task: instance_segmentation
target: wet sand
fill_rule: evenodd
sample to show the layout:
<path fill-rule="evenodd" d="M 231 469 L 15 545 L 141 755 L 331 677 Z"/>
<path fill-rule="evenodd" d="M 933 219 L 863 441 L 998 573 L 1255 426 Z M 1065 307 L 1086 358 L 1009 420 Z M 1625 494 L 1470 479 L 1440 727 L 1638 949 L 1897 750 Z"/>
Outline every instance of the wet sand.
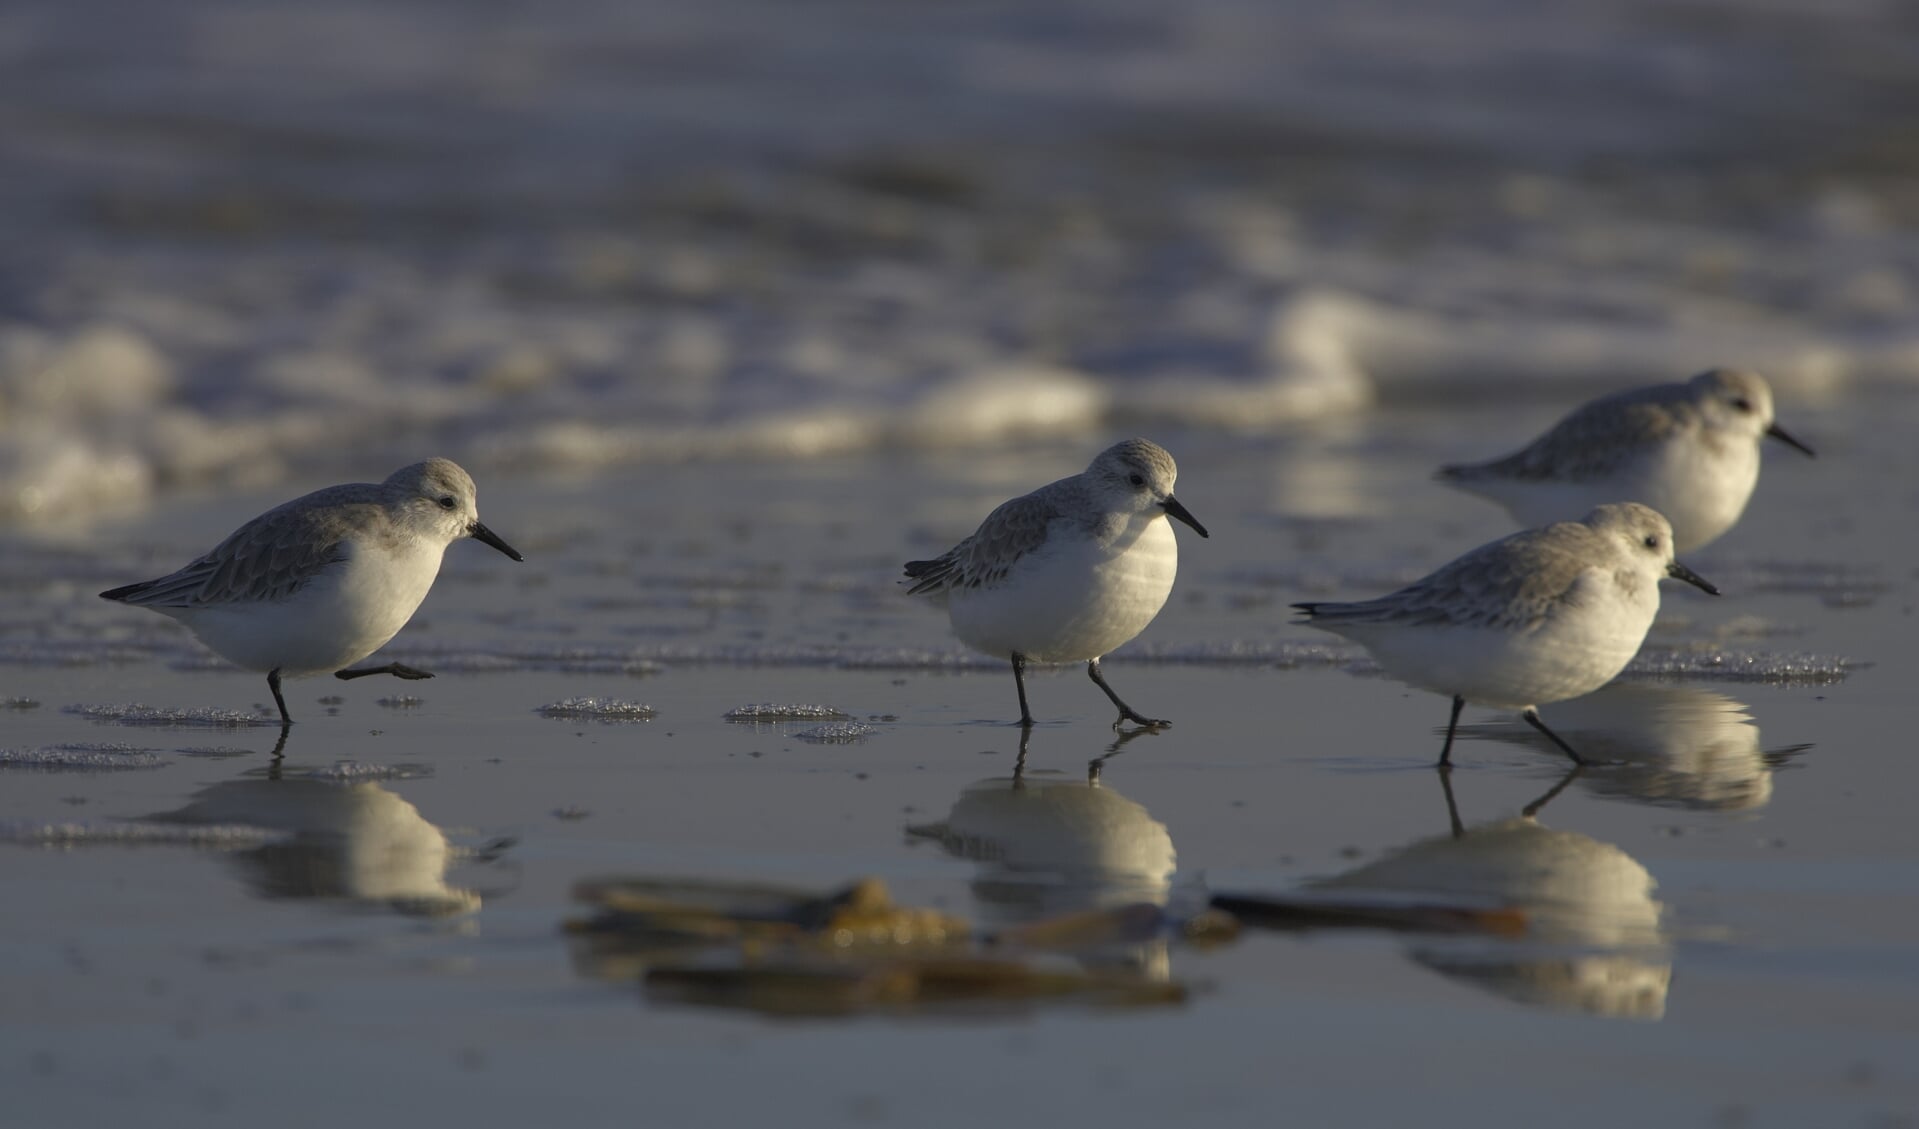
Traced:
<path fill-rule="evenodd" d="M 1914 409 L 1908 399 L 1861 394 L 1828 404 L 1785 403 L 1780 419 L 1821 451 L 1816 463 L 1773 449 L 1745 524 L 1687 562 L 1727 591 L 1717 602 L 1670 584 L 1654 647 L 1713 640 L 1731 666 L 1672 679 L 1640 677 L 1543 715 L 1617 762 L 1580 775 L 1527 822 L 1518 813 L 1565 779 L 1565 764 L 1511 716 L 1475 708 L 1449 784 L 1465 836 L 1455 837 L 1436 757 L 1446 702 L 1366 674 L 1357 652 L 1285 622 L 1291 599 L 1376 593 L 1506 530 L 1496 508 L 1423 481 L 1430 466 L 1486 447 L 1485 417 L 1439 408 L 1262 440 L 1156 434 L 1181 460 L 1179 494 L 1215 535 L 1183 538 L 1180 586 L 1157 624 L 1106 667 L 1121 694 L 1176 724 L 1116 745 L 1105 700 L 1076 668 L 1035 677 L 1025 804 L 1008 798 L 1020 744 L 1010 675 L 953 647 L 942 614 L 899 593 L 897 562 L 944 548 L 1005 495 L 1079 468 L 1098 442 L 1006 453 L 640 468 L 604 480 L 479 476 L 481 514 L 528 562 L 457 545 L 428 604 L 386 654 L 442 672 L 433 682 L 290 683 L 296 725 L 274 769 L 274 727 L 119 725 L 66 712 L 74 704 L 253 710 L 268 700 L 263 678 L 210 663 L 169 623 L 95 600 L 95 590 L 170 568 L 251 513 L 296 491 L 192 499 L 128 521 L 8 544 L 6 697 L 41 703 L 0 713 L 0 746 L 43 763 L 0 768 L 0 864 L 11 904 L 0 924 L 0 1085 L 12 1126 L 463 1123 L 1231 1124 L 1894 1125 L 1919 1112 L 1918 845 L 1907 809 L 1916 771 L 1904 736 L 1912 676 Z M 1140 895 L 1190 909 L 1216 891 L 1281 893 L 1326 884 L 1524 901 L 1554 928 L 1520 941 L 1358 931 L 1252 932 L 1227 947 L 1146 946 L 1135 964 L 1193 989 L 1182 1006 L 1118 1011 L 1069 1003 L 967 1013 L 794 1020 L 666 1002 L 595 974 L 562 932 L 575 882 L 602 875 L 744 879 L 824 887 L 875 874 L 902 900 L 993 923 Z M 807 740 L 817 721 L 743 725 L 723 716 L 748 703 L 828 703 L 873 729 L 849 744 Z M 658 713 L 643 723 L 543 718 L 540 708 L 578 697 L 644 702 Z M 1502 438 L 1527 436 L 1553 406 L 1528 405 L 1496 421 Z M 59 768 L 60 746 L 78 743 L 126 768 Z"/>

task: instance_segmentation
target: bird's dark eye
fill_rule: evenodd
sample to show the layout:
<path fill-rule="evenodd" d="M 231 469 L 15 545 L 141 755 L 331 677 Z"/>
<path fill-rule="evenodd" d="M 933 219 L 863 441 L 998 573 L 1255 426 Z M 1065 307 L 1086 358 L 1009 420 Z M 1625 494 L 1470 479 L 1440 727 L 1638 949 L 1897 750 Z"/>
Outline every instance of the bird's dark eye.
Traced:
<path fill-rule="evenodd" d="M 1654 534 L 1649 534 L 1644 539 L 1644 545 L 1650 549 L 1658 549 L 1660 541 L 1658 535 Z"/>
<path fill-rule="evenodd" d="M 1132 486 L 1136 488 L 1144 487 L 1146 483 L 1144 477 L 1138 473 L 1134 473 L 1129 476 L 1129 481 Z"/>
<path fill-rule="evenodd" d="M 457 505 L 456 500 L 452 495 L 446 495 L 438 498 L 438 504 L 444 509 L 450 511 L 455 509 Z"/>
<path fill-rule="evenodd" d="M 1751 401 L 1742 397 L 1732 399 L 1731 405 L 1734 409 L 1742 413 L 1749 413 L 1754 409 Z"/>

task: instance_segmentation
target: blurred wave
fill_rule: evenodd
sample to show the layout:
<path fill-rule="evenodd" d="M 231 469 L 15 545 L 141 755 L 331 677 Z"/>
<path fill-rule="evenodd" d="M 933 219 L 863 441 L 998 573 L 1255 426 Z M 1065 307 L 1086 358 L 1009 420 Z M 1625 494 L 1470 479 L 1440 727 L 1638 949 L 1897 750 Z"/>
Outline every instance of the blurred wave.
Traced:
<path fill-rule="evenodd" d="M 0 14 L 0 407 L 0 522 L 128 509 L 167 488 L 269 483 L 292 473 L 399 465 L 429 446 L 484 471 L 723 458 L 801 458 L 895 447 L 981 446 L 1150 421 L 1242 432 L 1438 394 L 1540 395 L 1673 378 L 1715 362 L 1760 367 L 1788 397 L 1912 373 L 1919 358 L 1919 186 L 1910 123 L 1919 104 L 1919 13 L 1890 4 L 1707 0 L 1288 3 L 1055 0 L 890 9 L 850 0 L 814 3 L 567 0 L 529 10 L 499 3 L 20 0 Z"/>

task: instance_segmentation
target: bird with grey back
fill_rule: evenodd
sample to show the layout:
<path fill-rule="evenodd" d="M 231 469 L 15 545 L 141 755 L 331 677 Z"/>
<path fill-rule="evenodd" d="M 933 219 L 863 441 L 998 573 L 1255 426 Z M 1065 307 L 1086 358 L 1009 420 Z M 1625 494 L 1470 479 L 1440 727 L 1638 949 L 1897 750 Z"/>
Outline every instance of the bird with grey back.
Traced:
<path fill-rule="evenodd" d="M 1772 390 L 1760 374 L 1719 367 L 1682 382 L 1638 388 L 1600 398 L 1580 407 L 1531 444 L 1513 454 L 1484 463 L 1447 465 L 1437 472 L 1436 479 L 1504 506 L 1521 525 L 1533 527 L 1574 518 L 1605 502 L 1636 501 L 1657 510 L 1672 523 L 1677 551 L 1686 552 L 1716 540 L 1740 520 L 1760 475 L 1760 445 L 1768 436 L 1811 457 L 1814 452 L 1775 423 Z"/>
<path fill-rule="evenodd" d="M 1447 766 L 1460 713 L 1466 702 L 1516 710 L 1576 763 L 1585 759 L 1540 720 L 1535 706 L 1587 694 L 1614 679 L 1639 650 L 1660 605 L 1659 580 L 1673 576 L 1716 596 L 1718 590 L 1674 558 L 1672 527 L 1661 514 L 1634 502 L 1599 505 L 1582 520 L 1524 531 L 1476 548 L 1396 593 L 1357 603 L 1309 602 L 1292 605 L 1305 615 L 1296 622 L 1338 634 L 1363 645 L 1390 677 L 1452 698 L 1452 710 L 1439 763 Z"/>
<path fill-rule="evenodd" d="M 972 534 L 940 557 L 905 564 L 911 594 L 929 594 L 944 599 L 955 634 L 970 647 L 1011 661 L 1024 727 L 1033 725 L 1023 674 L 1028 663 L 1086 662 L 1089 676 L 1119 710 L 1119 721 L 1159 728 L 1170 722 L 1141 715 L 1121 700 L 1102 675 L 1101 657 L 1139 634 L 1156 616 L 1171 593 L 1177 566 L 1177 545 L 1169 519 L 1183 521 L 1204 538 L 1208 532 L 1173 495 L 1177 469 L 1172 456 L 1155 443 L 1135 437 L 1106 449 L 1082 472 L 1003 503 Z"/>
<path fill-rule="evenodd" d="M 280 687 L 284 678 L 332 672 L 341 680 L 386 673 L 405 679 L 429 678 L 430 674 L 395 662 L 356 670 L 346 668 L 382 647 L 408 622 L 433 585 L 447 545 L 469 536 L 520 562 L 524 557 L 479 521 L 474 482 L 464 469 L 442 457 L 398 469 L 383 482 L 328 487 L 278 506 L 244 524 L 212 550 L 170 575 L 102 592 L 103 598 L 155 611 L 179 621 L 215 653 L 243 668 L 265 672 L 284 727 L 292 722 Z"/>

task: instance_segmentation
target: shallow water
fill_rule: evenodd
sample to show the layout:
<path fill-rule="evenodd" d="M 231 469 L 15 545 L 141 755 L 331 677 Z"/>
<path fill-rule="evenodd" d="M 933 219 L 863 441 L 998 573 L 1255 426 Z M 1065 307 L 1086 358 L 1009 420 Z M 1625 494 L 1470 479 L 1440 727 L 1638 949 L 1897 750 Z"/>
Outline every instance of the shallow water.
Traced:
<path fill-rule="evenodd" d="M 1529 822 L 1510 821 L 1566 778 L 1565 765 L 1510 716 L 1473 709 L 1450 786 L 1465 837 L 1452 837 L 1446 785 L 1430 768 L 1446 703 L 1371 675 L 1360 655 L 1286 623 L 1288 599 L 1375 590 L 1505 530 L 1498 510 L 1423 481 L 1423 469 L 1475 447 L 1488 422 L 1463 408 L 1384 413 L 1332 436 L 1161 436 L 1181 458 L 1180 495 L 1215 535 L 1184 539 L 1180 588 L 1157 624 L 1107 664 L 1116 688 L 1176 724 L 1119 743 L 1103 699 L 1076 669 L 1038 674 L 1023 790 L 1010 783 L 1021 750 L 1007 671 L 956 650 L 940 616 L 895 585 L 897 563 L 950 540 L 1011 489 L 1077 469 L 1082 450 L 654 468 L 610 477 L 482 479 L 485 520 L 528 555 L 524 566 L 463 543 L 393 657 L 440 670 L 429 683 L 290 683 L 295 725 L 278 767 L 267 758 L 278 728 L 219 723 L 271 708 L 262 679 L 209 662 L 166 621 L 93 599 L 94 590 L 174 561 L 273 497 L 207 497 L 54 543 L 13 538 L 16 579 L 5 614 L 8 691 L 4 744 L 29 764 L 0 763 L 0 857 L 14 909 L 0 926 L 0 1071 L 15 1124 L 333 1122 L 399 1109 L 437 1121 L 734 1124 L 750 1119 L 921 1123 L 1267 1121 L 1277 1109 L 1314 1124 L 1547 1120 L 1561 1124 L 1897 1124 L 1915 1110 L 1919 848 L 1910 831 L 1904 726 L 1913 586 L 1910 482 L 1909 403 L 1865 398 L 1782 409 L 1820 459 L 1774 450 L 1745 524 L 1688 563 L 1727 589 L 1718 601 L 1672 586 L 1654 639 L 1688 674 L 1637 677 L 1543 715 L 1614 762 L 1578 775 Z M 1211 950 L 1159 939 L 1119 956 L 1122 966 L 1189 986 L 1184 1005 L 1119 1011 L 1069 1001 L 967 1013 L 796 1020 L 672 1001 L 596 973 L 560 932 L 577 880 L 614 875 L 758 880 L 825 888 L 874 874 L 905 904 L 935 905 L 991 926 L 1134 899 L 1191 912 L 1212 892 L 1310 895 L 1343 890 L 1525 906 L 1532 930 L 1518 940 L 1343 930 L 1258 932 Z M 807 739 L 832 718 L 728 719 L 730 710 L 826 705 L 871 729 L 850 739 Z M 204 714 L 196 725 L 70 711 L 126 703 Z"/>

